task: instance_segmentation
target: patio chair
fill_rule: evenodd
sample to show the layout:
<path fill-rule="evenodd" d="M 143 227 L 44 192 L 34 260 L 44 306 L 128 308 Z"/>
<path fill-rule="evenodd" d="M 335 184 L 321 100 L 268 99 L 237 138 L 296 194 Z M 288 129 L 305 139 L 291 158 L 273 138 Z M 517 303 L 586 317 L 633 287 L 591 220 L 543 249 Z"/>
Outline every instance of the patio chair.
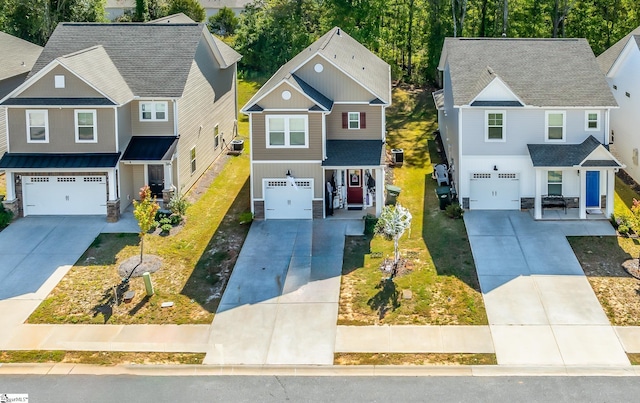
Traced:
<path fill-rule="evenodd" d="M 441 186 L 441 184 L 450 185 L 448 171 L 447 166 L 444 164 L 439 164 L 434 167 L 434 170 L 438 186 Z"/>

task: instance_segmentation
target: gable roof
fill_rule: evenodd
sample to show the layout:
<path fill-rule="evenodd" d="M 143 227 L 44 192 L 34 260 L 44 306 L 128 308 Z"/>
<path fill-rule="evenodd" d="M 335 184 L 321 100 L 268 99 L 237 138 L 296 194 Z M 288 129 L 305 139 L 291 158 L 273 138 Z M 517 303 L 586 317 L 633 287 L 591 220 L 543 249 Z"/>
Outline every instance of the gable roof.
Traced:
<path fill-rule="evenodd" d="M 591 135 L 579 144 L 529 144 L 527 145 L 532 163 L 534 167 L 565 167 L 588 166 L 623 167 L 596 138 Z M 594 151 L 601 147 L 610 156 L 610 160 L 586 160 Z"/>
<path fill-rule="evenodd" d="M 59 23 L 29 75 L 31 77 L 56 58 L 98 45 L 102 46 L 128 86 L 135 95 L 141 97 L 165 97 L 176 98 L 181 96 L 204 28 L 204 24 L 169 24 L 115 23 L 110 24 L 90 23 Z"/>
<path fill-rule="evenodd" d="M 335 27 L 329 31 L 282 66 L 260 89 L 243 108 L 245 111 L 250 109 L 255 103 L 279 85 L 283 80 L 295 87 L 299 87 L 293 75 L 307 60 L 319 54 L 373 94 L 373 99 L 377 98 L 385 104 L 391 104 L 390 66 L 338 27 Z"/>
<path fill-rule="evenodd" d="M 2 63 L 0 63 L 0 80 L 2 80 L 15 76 L 29 72 L 33 66 L 42 51 L 42 47 L 0 31 L 0 54 L 2 58 Z"/>
<path fill-rule="evenodd" d="M 504 82 L 525 105 L 544 107 L 588 106 L 593 107 L 618 106 L 599 68 L 588 42 L 584 39 L 524 39 L 502 38 L 445 38 L 439 68 L 444 69 L 448 64 L 452 83 L 453 104 L 457 106 L 470 104 L 483 88 L 497 76 Z"/>
<path fill-rule="evenodd" d="M 620 55 L 625 46 L 628 42 L 630 37 L 633 36 L 640 35 L 640 26 L 639 26 L 609 48 L 597 57 L 597 61 L 600 68 L 602 72 L 606 75 Z M 640 39 L 636 37 L 636 42 L 640 41 Z"/>

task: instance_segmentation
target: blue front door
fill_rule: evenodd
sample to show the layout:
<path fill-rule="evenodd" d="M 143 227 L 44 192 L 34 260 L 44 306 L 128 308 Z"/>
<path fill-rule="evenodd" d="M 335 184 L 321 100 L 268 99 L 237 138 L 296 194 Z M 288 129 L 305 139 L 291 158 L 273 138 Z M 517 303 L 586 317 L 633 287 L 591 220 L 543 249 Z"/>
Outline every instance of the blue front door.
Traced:
<path fill-rule="evenodd" d="M 600 186 L 599 171 L 586 171 L 586 207 L 600 207 Z"/>

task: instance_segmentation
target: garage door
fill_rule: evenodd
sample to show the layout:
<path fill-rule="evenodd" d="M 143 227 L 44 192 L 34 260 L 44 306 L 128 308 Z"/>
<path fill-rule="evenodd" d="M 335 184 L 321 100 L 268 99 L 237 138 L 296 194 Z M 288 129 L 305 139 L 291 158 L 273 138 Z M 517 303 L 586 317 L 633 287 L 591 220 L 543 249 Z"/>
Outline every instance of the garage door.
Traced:
<path fill-rule="evenodd" d="M 107 211 L 106 206 L 106 176 L 24 176 L 23 183 L 24 215 L 106 215 Z"/>
<path fill-rule="evenodd" d="M 265 219 L 312 219 L 313 179 L 298 179 L 294 180 L 272 179 L 265 179 L 263 183 L 264 191 Z"/>
<path fill-rule="evenodd" d="M 512 173 L 473 173 L 470 179 L 470 189 L 469 208 L 477 210 L 520 210 L 520 184 L 518 174 Z"/>

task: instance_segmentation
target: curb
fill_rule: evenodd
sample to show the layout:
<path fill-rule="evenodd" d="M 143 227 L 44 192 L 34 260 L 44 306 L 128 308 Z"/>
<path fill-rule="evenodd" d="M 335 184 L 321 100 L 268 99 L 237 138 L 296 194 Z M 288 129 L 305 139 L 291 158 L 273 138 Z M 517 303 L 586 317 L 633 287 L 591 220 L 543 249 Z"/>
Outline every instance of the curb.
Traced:
<path fill-rule="evenodd" d="M 640 376 L 640 367 L 628 366 L 615 367 L 581 366 L 572 367 L 558 366 L 535 367 L 523 366 L 448 366 L 436 365 L 414 366 L 346 366 L 332 365 L 328 366 L 248 365 L 130 365 L 103 366 L 83 364 L 55 363 L 12 364 L 0 364 L 0 375 L 119 375 L 142 376 L 309 376 L 366 376 L 370 377 L 385 376 L 456 376 L 479 377 L 518 376 Z"/>

